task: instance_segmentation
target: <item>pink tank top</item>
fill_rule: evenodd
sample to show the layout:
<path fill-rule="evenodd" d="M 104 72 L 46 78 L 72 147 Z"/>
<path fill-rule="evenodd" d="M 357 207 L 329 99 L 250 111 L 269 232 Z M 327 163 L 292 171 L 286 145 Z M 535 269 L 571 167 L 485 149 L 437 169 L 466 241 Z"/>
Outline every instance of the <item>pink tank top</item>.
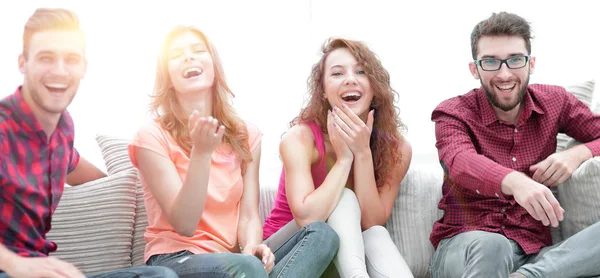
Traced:
<path fill-rule="evenodd" d="M 274 207 L 271 211 L 270 215 L 265 221 L 263 229 L 263 239 L 266 239 L 276 232 L 292 220 L 293 220 L 293 216 L 289 207 L 286 195 L 285 186 L 285 174 L 284 169 L 282 169 L 278 190 L 274 203 Z M 318 160 L 313 164 L 311 166 L 311 170 L 312 178 L 314 183 L 315 189 L 321 185 L 327 176 L 326 158 L 325 151 L 325 146 L 322 133 L 319 126 L 315 123 L 311 122 L 304 123 L 311 128 L 319 156 Z"/>

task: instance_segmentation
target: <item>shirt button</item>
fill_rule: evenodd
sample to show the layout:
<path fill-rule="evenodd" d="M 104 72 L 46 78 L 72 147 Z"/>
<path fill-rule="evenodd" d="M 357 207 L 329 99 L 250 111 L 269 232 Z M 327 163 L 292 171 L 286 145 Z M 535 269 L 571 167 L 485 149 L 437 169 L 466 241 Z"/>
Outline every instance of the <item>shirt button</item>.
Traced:
<path fill-rule="evenodd" d="M 480 191 L 478 190 L 475 191 L 477 192 L 475 193 L 480 194 Z"/>
<path fill-rule="evenodd" d="M 518 131 L 515 127 L 514 132 L 514 133 L 518 133 Z"/>
<path fill-rule="evenodd" d="M 501 229 L 504 230 L 505 228 L 504 224 L 503 226 L 502 224 Z"/>
<path fill-rule="evenodd" d="M 515 162 L 516 162 L 516 157 L 512 157 L 512 161 Z"/>
<path fill-rule="evenodd" d="M 500 196 L 496 193 L 495 194 L 495 195 L 498 199 Z"/>
<path fill-rule="evenodd" d="M 501 210 L 502 212 L 506 212 L 506 208 L 502 208 Z"/>

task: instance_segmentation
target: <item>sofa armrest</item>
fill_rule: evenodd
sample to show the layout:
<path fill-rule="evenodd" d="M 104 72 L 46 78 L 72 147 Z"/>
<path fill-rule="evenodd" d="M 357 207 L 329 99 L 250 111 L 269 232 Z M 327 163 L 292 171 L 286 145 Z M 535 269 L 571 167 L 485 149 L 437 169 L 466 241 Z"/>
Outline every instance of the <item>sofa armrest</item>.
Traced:
<path fill-rule="evenodd" d="M 568 180 L 558 187 L 559 202 L 565 211 L 564 218 L 560 225 L 563 240 L 591 225 L 600 221 L 600 157 L 595 157 L 583 162 Z"/>

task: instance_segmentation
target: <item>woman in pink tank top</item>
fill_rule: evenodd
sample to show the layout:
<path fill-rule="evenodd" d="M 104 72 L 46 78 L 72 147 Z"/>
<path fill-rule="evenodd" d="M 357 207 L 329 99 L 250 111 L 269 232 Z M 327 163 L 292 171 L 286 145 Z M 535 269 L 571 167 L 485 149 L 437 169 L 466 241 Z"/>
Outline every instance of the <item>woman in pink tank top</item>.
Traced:
<path fill-rule="evenodd" d="M 338 233 L 341 247 L 333 261 L 341 277 L 412 277 L 410 270 L 396 247 L 384 225 L 389 218 L 398 194 L 400 184 L 409 167 L 412 154 L 410 145 L 399 132 L 404 128 L 394 104 L 397 94 L 390 86 L 390 76 L 376 56 L 363 42 L 341 39 L 329 39 L 323 46 L 321 60 L 313 66 L 309 82 L 310 99 L 299 115 L 290 124 L 290 129 L 281 140 L 280 151 L 284 166 L 274 206 L 263 227 L 265 243 L 272 248 L 283 242 L 297 229 L 316 222 L 325 221 Z"/>

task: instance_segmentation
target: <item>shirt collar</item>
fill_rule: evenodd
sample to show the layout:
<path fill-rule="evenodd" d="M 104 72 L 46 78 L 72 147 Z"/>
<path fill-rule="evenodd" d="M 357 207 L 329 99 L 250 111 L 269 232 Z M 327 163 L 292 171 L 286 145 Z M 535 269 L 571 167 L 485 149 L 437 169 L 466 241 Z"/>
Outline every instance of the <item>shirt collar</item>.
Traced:
<path fill-rule="evenodd" d="M 481 119 L 483 124 L 487 126 L 499 120 L 491 104 L 485 95 L 485 92 L 483 88 L 478 88 L 480 89 L 476 89 L 477 101 L 481 110 Z M 531 95 L 531 89 L 527 88 L 524 96 L 522 102 L 524 106 L 519 120 L 519 124 L 523 123 L 529 119 L 533 112 L 535 112 L 538 114 L 546 114 L 543 110 L 534 100 Z"/>
<path fill-rule="evenodd" d="M 24 99 L 22 91 L 22 86 L 19 86 L 16 90 L 12 97 L 12 108 L 13 110 L 12 117 L 17 124 L 27 132 L 45 134 L 45 132 L 38 120 L 36 118 L 31 108 Z M 68 112 L 64 111 L 61 115 L 56 129 L 61 131 L 68 130 L 68 123 L 65 122 L 65 117 L 68 116 Z"/>

